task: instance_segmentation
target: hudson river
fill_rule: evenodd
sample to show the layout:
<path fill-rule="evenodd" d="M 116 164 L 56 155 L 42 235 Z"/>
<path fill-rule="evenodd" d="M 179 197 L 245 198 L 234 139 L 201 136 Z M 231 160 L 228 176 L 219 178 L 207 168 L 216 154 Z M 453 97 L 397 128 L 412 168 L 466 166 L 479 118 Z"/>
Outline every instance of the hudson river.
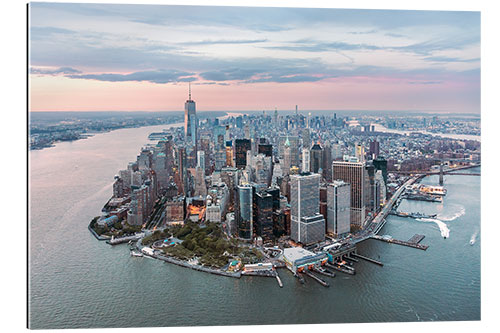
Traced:
<path fill-rule="evenodd" d="M 168 127 L 158 126 L 118 130 L 73 142 L 58 143 L 55 147 L 30 152 L 30 278 L 30 327 L 35 328 L 131 327 L 144 326 L 229 325 L 359 322 L 480 320 L 480 176 L 445 176 L 445 186 L 449 192 L 442 203 L 403 201 L 398 209 L 409 212 L 438 213 L 437 219 L 417 220 L 390 216 L 380 235 L 387 234 L 406 241 L 416 233 L 426 235 L 422 243 L 429 245 L 427 252 L 371 239 L 358 246 L 358 253 L 383 261 L 383 268 L 365 261 L 355 264 L 357 275 L 349 276 L 339 273 L 335 279 L 326 278 L 332 286 L 325 288 L 307 277 L 303 286 L 286 270 L 279 270 L 284 287 L 280 289 L 275 279 L 254 277 L 228 278 L 195 271 L 152 259 L 130 257 L 127 245 L 112 246 L 96 240 L 87 229 L 89 221 L 100 213 L 102 207 L 111 195 L 114 175 L 136 157 L 142 145 L 148 143 L 147 134 Z M 437 184 L 437 176 L 424 178 L 423 183 Z M 479 167 L 468 172 L 479 172 Z"/>

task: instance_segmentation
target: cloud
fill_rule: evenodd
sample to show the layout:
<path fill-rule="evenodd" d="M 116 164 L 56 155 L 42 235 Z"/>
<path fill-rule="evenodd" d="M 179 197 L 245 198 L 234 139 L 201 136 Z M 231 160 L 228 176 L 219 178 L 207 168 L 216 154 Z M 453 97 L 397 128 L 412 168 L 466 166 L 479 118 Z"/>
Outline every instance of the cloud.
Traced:
<path fill-rule="evenodd" d="M 376 45 L 364 44 L 357 44 L 342 42 L 322 42 L 310 40 L 299 40 L 291 43 L 291 45 L 273 46 L 264 47 L 267 49 L 275 49 L 291 51 L 321 52 L 328 51 L 335 51 L 358 50 L 377 50 L 382 48 Z"/>
<path fill-rule="evenodd" d="M 457 58 L 455 57 L 443 57 L 436 56 L 432 57 L 428 57 L 424 58 L 426 60 L 438 62 L 475 62 L 480 61 L 480 58 L 464 59 Z"/>
<path fill-rule="evenodd" d="M 266 82 L 285 83 L 308 82 L 314 82 L 322 80 L 326 78 L 328 76 L 323 76 L 301 75 L 293 75 L 291 76 L 270 76 L 249 80 L 245 81 L 245 83 L 257 83 Z"/>
<path fill-rule="evenodd" d="M 82 73 L 82 72 L 76 69 L 69 67 L 61 67 L 57 69 L 47 69 L 31 67 L 30 69 L 30 73 L 32 74 L 49 75 L 70 74 L 75 74 Z"/>
<path fill-rule="evenodd" d="M 406 35 L 395 33 L 390 32 L 383 34 L 390 37 L 401 38 L 405 38 L 408 36 L 404 36 Z"/>
<path fill-rule="evenodd" d="M 47 36 L 55 34 L 74 34 L 75 32 L 76 31 L 55 27 L 47 26 L 41 27 L 43 26 L 32 26 L 30 29 L 30 33 L 32 36 Z"/>
<path fill-rule="evenodd" d="M 409 84 L 416 85 L 432 85 L 441 84 L 444 82 L 440 81 L 410 81 Z"/>
<path fill-rule="evenodd" d="M 378 32 L 378 30 L 372 29 L 373 30 L 365 31 L 354 31 L 348 32 L 349 34 L 360 35 L 369 34 L 373 34 Z"/>
<path fill-rule="evenodd" d="M 197 79 L 191 75 L 195 74 L 176 70 L 170 70 L 158 69 L 160 70 L 135 72 L 128 74 L 118 74 L 112 73 L 92 74 L 67 75 L 68 77 L 76 79 L 86 79 L 102 81 L 113 82 L 140 81 L 146 81 L 159 84 L 177 82 L 189 82 L 194 81 Z"/>
<path fill-rule="evenodd" d="M 249 40 L 207 40 L 188 42 L 184 42 L 180 44 L 187 45 L 207 45 L 228 44 L 247 44 L 262 43 L 267 41 L 267 39 L 253 39 Z"/>
<path fill-rule="evenodd" d="M 266 70 L 261 69 L 251 69 L 233 68 L 228 69 L 211 71 L 200 73 L 200 75 L 203 79 L 213 81 L 222 81 L 239 80 L 243 80 L 248 79 L 255 75 Z"/>

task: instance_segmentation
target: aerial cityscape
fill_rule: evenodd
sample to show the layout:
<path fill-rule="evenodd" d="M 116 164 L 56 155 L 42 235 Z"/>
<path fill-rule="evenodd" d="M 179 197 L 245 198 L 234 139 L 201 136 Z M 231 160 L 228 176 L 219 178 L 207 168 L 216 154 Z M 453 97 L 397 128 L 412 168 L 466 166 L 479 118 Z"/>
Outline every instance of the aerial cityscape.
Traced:
<path fill-rule="evenodd" d="M 210 7 L 69 4 L 31 3 L 31 100 L 29 141 L 30 173 L 30 285 L 29 320 L 31 328 L 64 328 L 389 322 L 480 320 L 480 220 L 481 120 L 479 100 L 479 14 L 474 12 L 400 12 L 408 21 L 392 20 L 391 11 L 326 10 L 326 15 L 315 9 L 221 7 L 222 14 Z M 106 19 L 125 29 L 142 28 L 129 38 L 108 27 Z M 176 32 L 167 45 L 151 26 Z M 268 19 L 288 16 L 295 19 L 294 24 L 269 23 Z M 92 19 L 95 31 L 77 30 L 77 24 Z M 63 11 L 75 20 L 48 21 Z M 296 30 L 294 40 L 283 40 L 282 31 Z M 220 31 L 234 31 L 231 38 L 216 39 Z M 121 55 L 99 63 L 98 58 L 113 52 Z M 172 26 L 181 12 L 189 22 Z M 323 26 L 335 32 L 333 37 L 317 29 Z M 455 38 L 453 47 L 441 35 Z M 332 16 L 343 21 L 330 27 Z M 307 27 L 313 16 L 317 27 Z M 68 56 L 58 57 L 57 47 Z M 69 57 L 74 52 L 89 57 Z M 173 66 L 166 71 L 166 58 Z M 463 27 L 454 22 L 460 16 Z"/>
<path fill-rule="evenodd" d="M 149 134 L 150 143 L 144 146 L 137 157 L 115 176 L 111 197 L 100 214 L 91 221 L 88 229 L 100 240 L 105 240 L 112 245 L 123 243 L 131 244 L 131 256 L 139 257 L 145 255 L 198 270 L 238 278 L 244 275 L 274 276 L 282 287 L 277 268 L 286 267 L 303 283 L 302 272 L 326 287 L 330 284 L 314 273 L 334 277 L 337 271 L 355 275 L 355 264 L 360 258 L 380 265 L 384 264 L 357 253 L 356 244 L 369 238 L 425 250 L 429 246 L 420 244 L 425 236 L 417 234 L 407 241 L 379 235 L 388 214 L 417 219 L 435 218 L 436 214 L 397 211 L 402 199 L 442 203 L 446 190 L 443 186 L 444 174 L 460 174 L 461 170 L 480 167 L 480 141 L 446 137 L 446 129 L 475 136 L 479 130 L 479 118 L 419 116 L 401 120 L 393 117 L 363 116 L 356 120 L 349 117 L 302 115 L 296 106 L 295 113 L 281 116 L 277 110 L 253 114 L 233 114 L 199 122 L 190 86 L 185 104 L 184 125 Z M 439 175 L 439 185 L 418 184 L 421 179 L 432 174 Z M 408 134 L 386 132 L 387 129 L 408 129 Z M 448 230 L 440 230 L 445 240 L 449 235 Z M 433 137 L 434 130 L 445 137 Z M 472 176 L 480 173 L 466 173 Z"/>

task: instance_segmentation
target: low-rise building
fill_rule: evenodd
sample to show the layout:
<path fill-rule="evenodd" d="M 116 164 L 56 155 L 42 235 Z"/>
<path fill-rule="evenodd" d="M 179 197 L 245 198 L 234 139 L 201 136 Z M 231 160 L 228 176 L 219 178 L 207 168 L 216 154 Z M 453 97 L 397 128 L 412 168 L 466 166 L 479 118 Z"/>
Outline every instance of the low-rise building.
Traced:
<path fill-rule="evenodd" d="M 314 253 L 303 248 L 299 247 L 293 247 L 284 249 L 283 254 L 283 258 L 285 262 L 288 269 L 294 273 L 303 271 L 305 269 L 310 269 L 317 265 L 323 265 L 327 262 L 328 258 L 325 253 Z"/>

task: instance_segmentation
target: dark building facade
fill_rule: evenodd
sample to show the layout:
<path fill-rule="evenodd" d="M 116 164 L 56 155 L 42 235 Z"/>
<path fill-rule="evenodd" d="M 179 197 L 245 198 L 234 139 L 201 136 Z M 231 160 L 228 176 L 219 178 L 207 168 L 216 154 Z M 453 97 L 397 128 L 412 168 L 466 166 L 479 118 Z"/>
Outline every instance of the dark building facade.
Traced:
<path fill-rule="evenodd" d="M 372 159 L 376 159 L 379 156 L 380 152 L 380 146 L 378 141 L 374 140 L 370 142 L 370 148 L 369 153 Z"/>
<path fill-rule="evenodd" d="M 317 143 L 312 146 L 310 153 L 310 160 L 311 158 L 310 167 L 310 171 L 313 173 L 318 173 L 319 169 L 323 167 L 323 150 L 320 145 Z"/>
<path fill-rule="evenodd" d="M 254 224 L 255 235 L 262 237 L 264 242 L 268 242 L 273 240 L 273 198 L 270 194 L 263 191 L 255 192 L 253 205 L 254 205 Z"/>
<path fill-rule="evenodd" d="M 258 149 L 258 153 L 260 154 L 264 154 L 264 155 L 272 158 L 272 154 L 273 146 L 270 144 L 259 144 Z"/>
<path fill-rule="evenodd" d="M 239 169 L 243 169 L 246 167 L 247 159 L 247 151 L 252 149 L 251 148 L 251 140 L 247 139 L 236 139 L 235 142 L 235 163 L 237 168 Z"/>

